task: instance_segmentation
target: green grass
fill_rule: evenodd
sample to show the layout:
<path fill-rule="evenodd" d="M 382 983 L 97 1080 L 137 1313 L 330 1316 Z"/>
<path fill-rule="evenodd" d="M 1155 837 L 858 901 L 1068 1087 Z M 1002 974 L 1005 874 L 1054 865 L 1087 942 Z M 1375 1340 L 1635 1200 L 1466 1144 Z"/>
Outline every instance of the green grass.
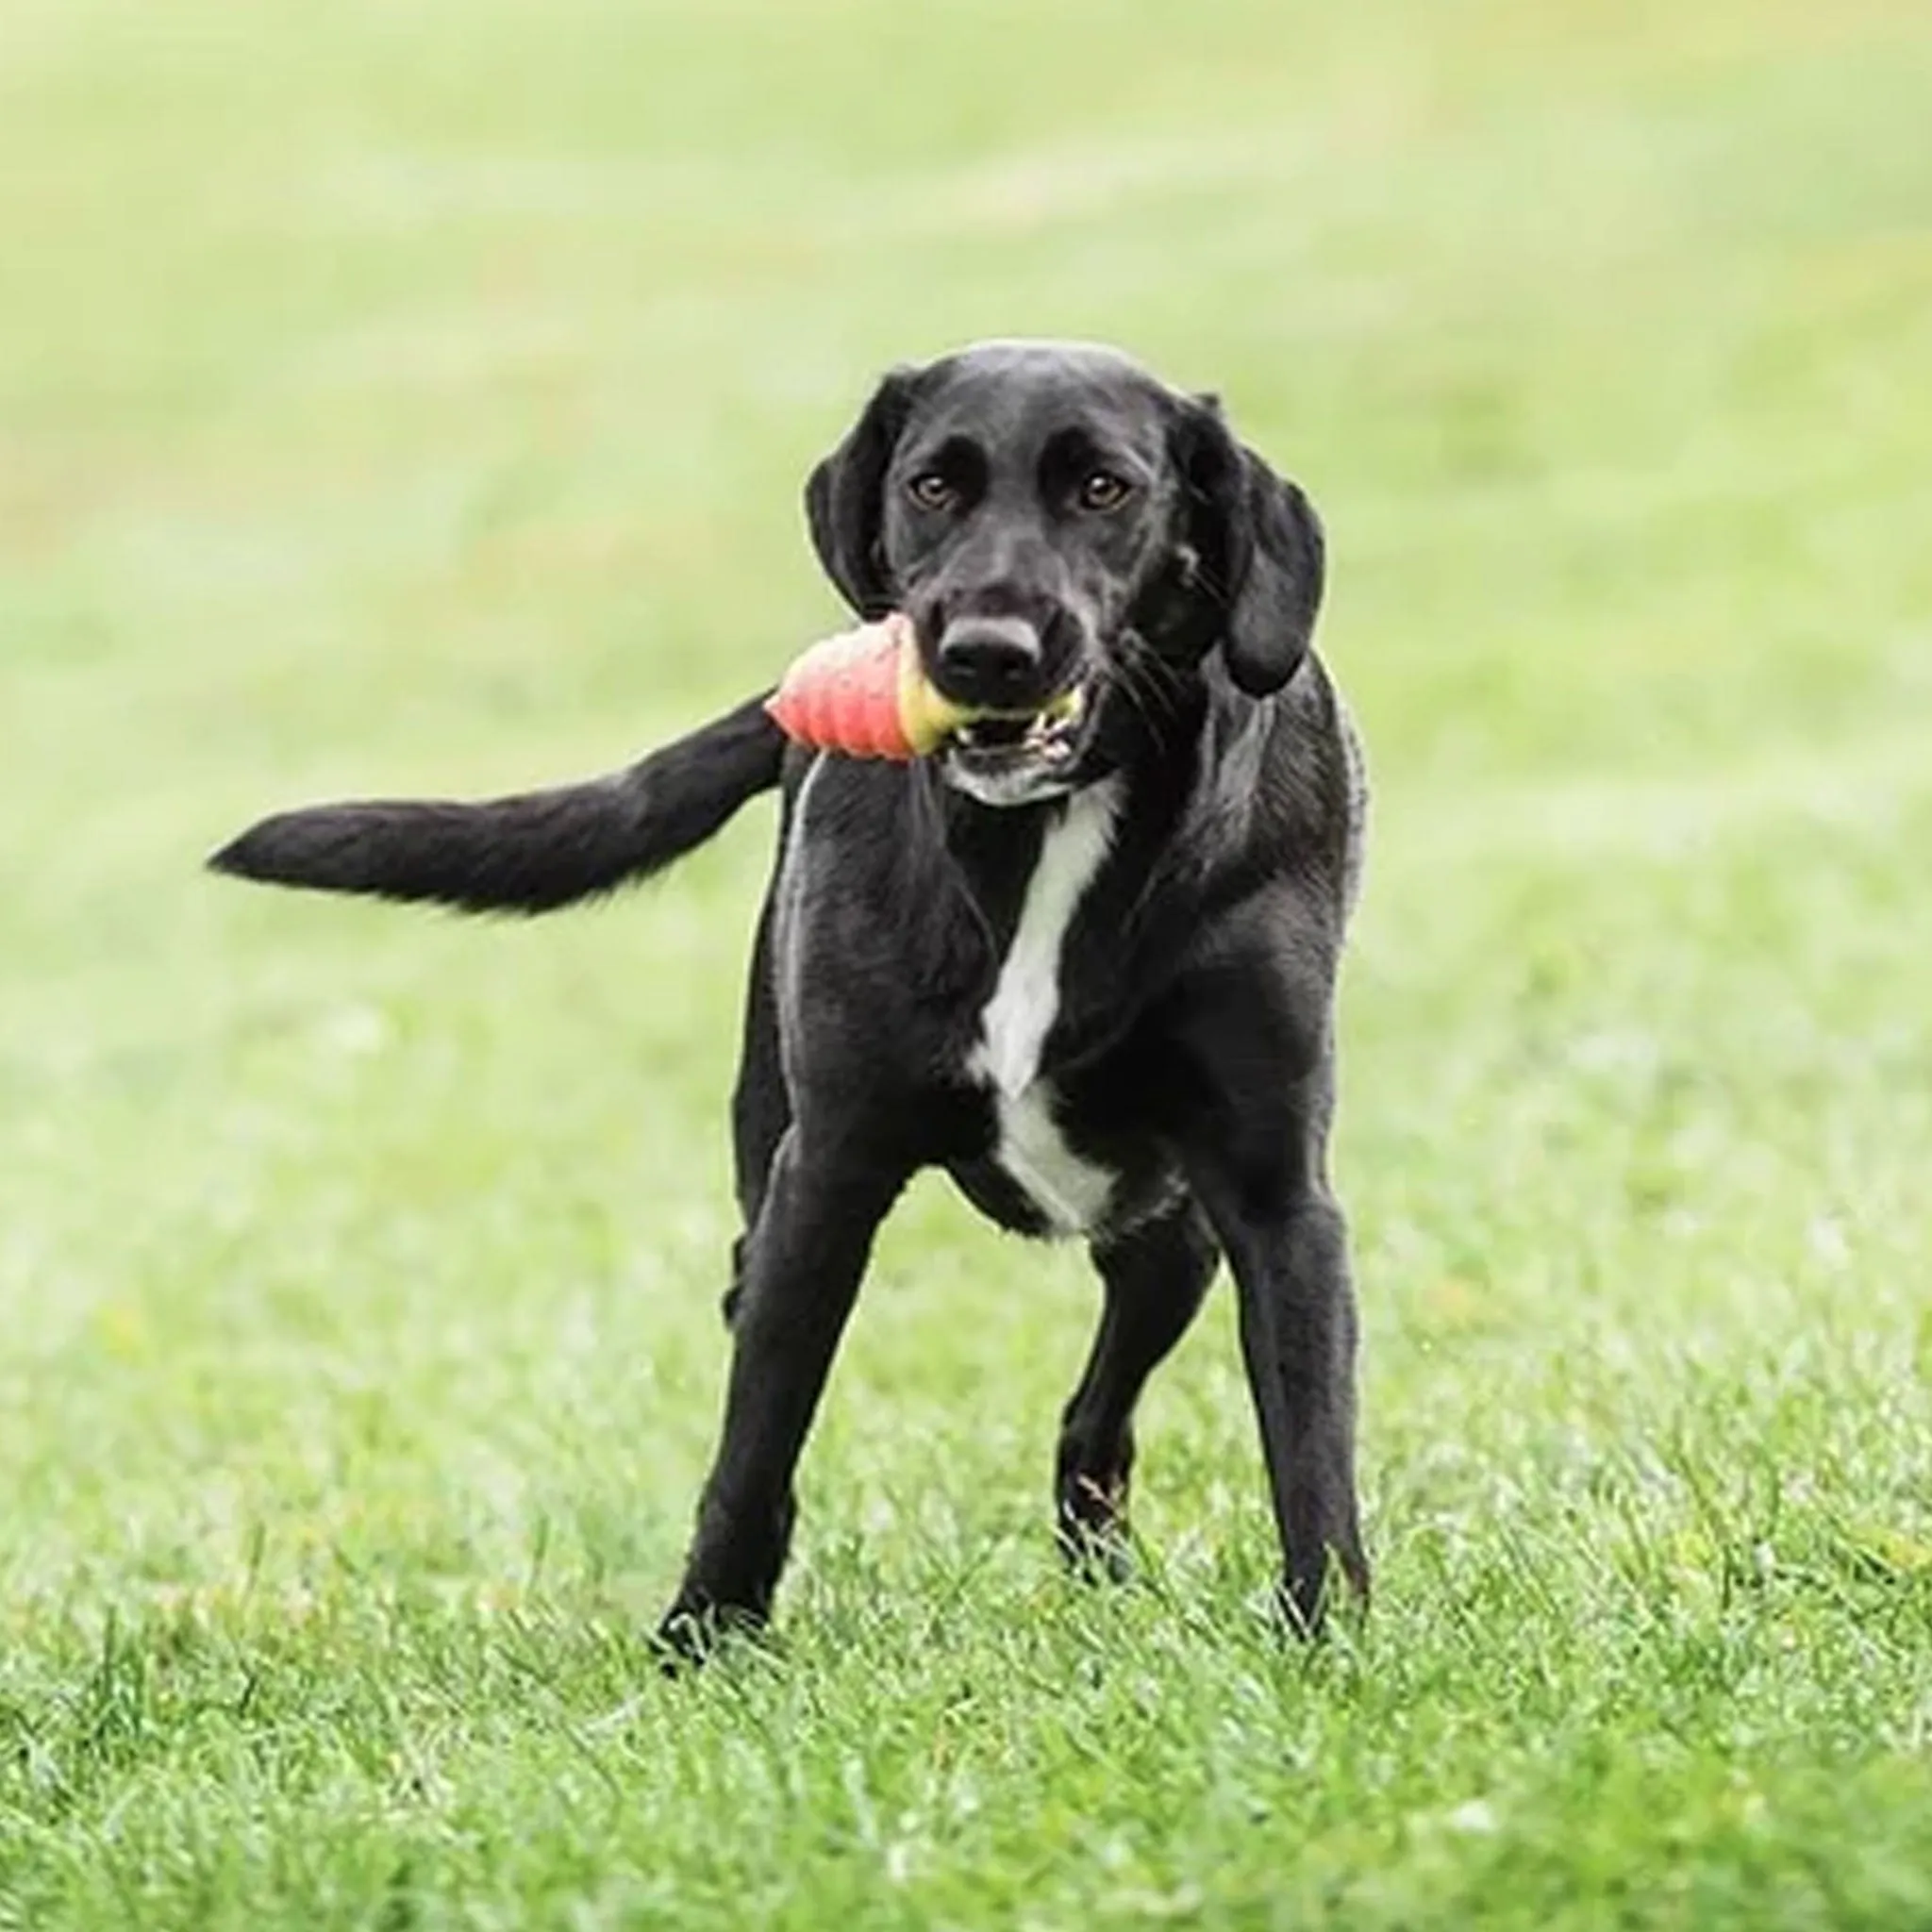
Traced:
<path fill-rule="evenodd" d="M 0 41 L 0 1925 L 809 1927 L 1932 1926 L 1932 22 L 1896 0 L 1648 3 L 748 0 L 8 2 Z M 802 1537 L 774 1643 L 681 1685 L 652 1675 L 643 1637 L 674 1580 L 717 1407 L 736 991 L 772 828 L 762 808 L 668 881 L 607 910 L 511 929 L 243 891 L 196 875 L 199 853 L 263 808 L 345 790 L 498 789 L 606 766 L 738 699 L 835 614 L 802 541 L 797 488 L 882 365 L 991 331 L 1105 335 L 1208 387 L 1326 509 L 1336 562 L 1325 648 L 1362 713 L 1379 780 L 1378 842 L 1347 991 L 1341 1182 L 1356 1221 L 1366 1318 L 1364 1473 L 1381 1593 L 1370 1625 L 1310 1657 L 1280 1647 L 1263 1619 L 1271 1541 L 1224 1291 L 1153 1392 L 1142 1436 L 1143 1586 L 1099 1593 L 1061 1580 L 1045 1532 L 1050 1441 L 1094 1310 L 1080 1256 L 1000 1241 L 934 1186 L 894 1220 L 807 1463 Z"/>

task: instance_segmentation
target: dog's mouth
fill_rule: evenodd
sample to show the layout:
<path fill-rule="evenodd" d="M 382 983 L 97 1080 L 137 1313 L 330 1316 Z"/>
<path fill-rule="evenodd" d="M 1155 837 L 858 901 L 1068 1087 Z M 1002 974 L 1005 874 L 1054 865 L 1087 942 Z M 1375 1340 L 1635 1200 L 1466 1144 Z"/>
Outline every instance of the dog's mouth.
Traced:
<path fill-rule="evenodd" d="M 954 751 L 971 757 L 1033 756 L 1050 761 L 1070 758 L 1075 749 L 1086 709 L 1086 688 L 1076 684 L 1063 691 L 1041 709 L 1028 713 L 985 713 L 966 719 L 955 727 L 947 742 Z"/>
<path fill-rule="evenodd" d="M 941 748 L 945 774 L 951 784 L 988 804 L 1024 804 L 1068 789 L 1085 739 L 1090 702 L 1085 685 L 1070 686 L 1038 710 L 1021 714 L 998 713 L 979 714 L 956 724 Z"/>

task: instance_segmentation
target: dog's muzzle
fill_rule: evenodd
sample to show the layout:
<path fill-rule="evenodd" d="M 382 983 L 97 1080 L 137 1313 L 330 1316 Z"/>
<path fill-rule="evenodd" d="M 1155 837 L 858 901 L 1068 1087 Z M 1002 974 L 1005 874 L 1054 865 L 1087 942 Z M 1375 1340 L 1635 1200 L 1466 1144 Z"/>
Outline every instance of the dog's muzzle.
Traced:
<path fill-rule="evenodd" d="M 1090 722 L 1091 703 L 1086 684 L 1068 686 L 1035 711 L 980 714 L 956 727 L 940 751 L 943 774 L 949 785 L 986 805 L 1008 806 L 1034 803 L 1071 791 Z"/>

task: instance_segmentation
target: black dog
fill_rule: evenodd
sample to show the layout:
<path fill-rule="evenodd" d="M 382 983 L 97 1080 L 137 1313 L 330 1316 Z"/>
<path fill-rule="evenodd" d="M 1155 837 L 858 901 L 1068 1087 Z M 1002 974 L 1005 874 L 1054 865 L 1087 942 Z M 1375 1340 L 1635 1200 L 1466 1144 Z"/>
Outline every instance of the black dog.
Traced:
<path fill-rule="evenodd" d="M 934 757 L 901 765 L 790 748 L 757 699 L 608 779 L 486 804 L 382 803 L 317 808 L 269 819 L 215 857 L 218 869 L 267 881 L 483 908 L 543 911 L 651 874 L 713 833 L 753 794 L 783 786 L 779 851 L 756 944 L 734 1119 L 741 1234 L 725 1310 L 735 1339 L 726 1413 L 684 1579 L 662 1633 L 682 1650 L 701 1650 L 714 1623 L 766 1617 L 794 1524 L 793 1472 L 880 1222 L 915 1170 L 941 1165 L 978 1208 L 1009 1229 L 1085 1237 L 1105 1288 L 1104 1315 L 1058 1438 L 1058 1535 L 1076 1557 L 1118 1551 L 1141 1387 L 1193 1318 L 1221 1254 L 1228 1257 L 1285 1564 L 1283 1604 L 1298 1628 L 1319 1625 L 1332 1567 L 1366 1591 L 1354 1480 L 1356 1306 L 1325 1154 L 1335 1091 L 1334 984 L 1359 868 L 1366 794 L 1354 730 L 1309 642 L 1324 580 L 1322 527 L 1302 492 L 1233 439 L 1215 402 L 1175 393 L 1119 353 L 1085 346 L 992 342 L 890 376 L 806 490 L 812 541 L 833 582 L 860 615 L 909 614 L 926 675 L 943 693 L 1003 716 L 958 731 Z"/>

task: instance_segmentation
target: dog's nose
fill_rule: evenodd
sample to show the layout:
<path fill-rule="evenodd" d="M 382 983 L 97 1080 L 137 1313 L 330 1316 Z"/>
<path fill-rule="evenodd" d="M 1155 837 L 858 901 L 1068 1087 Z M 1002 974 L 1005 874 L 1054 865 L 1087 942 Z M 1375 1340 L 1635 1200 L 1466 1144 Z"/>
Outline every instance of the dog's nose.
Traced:
<path fill-rule="evenodd" d="M 960 616 L 948 621 L 938 646 L 938 682 L 944 694 L 963 704 L 992 708 L 1021 708 L 1035 695 L 1041 657 L 1040 631 L 1028 621 L 1015 616 Z"/>

